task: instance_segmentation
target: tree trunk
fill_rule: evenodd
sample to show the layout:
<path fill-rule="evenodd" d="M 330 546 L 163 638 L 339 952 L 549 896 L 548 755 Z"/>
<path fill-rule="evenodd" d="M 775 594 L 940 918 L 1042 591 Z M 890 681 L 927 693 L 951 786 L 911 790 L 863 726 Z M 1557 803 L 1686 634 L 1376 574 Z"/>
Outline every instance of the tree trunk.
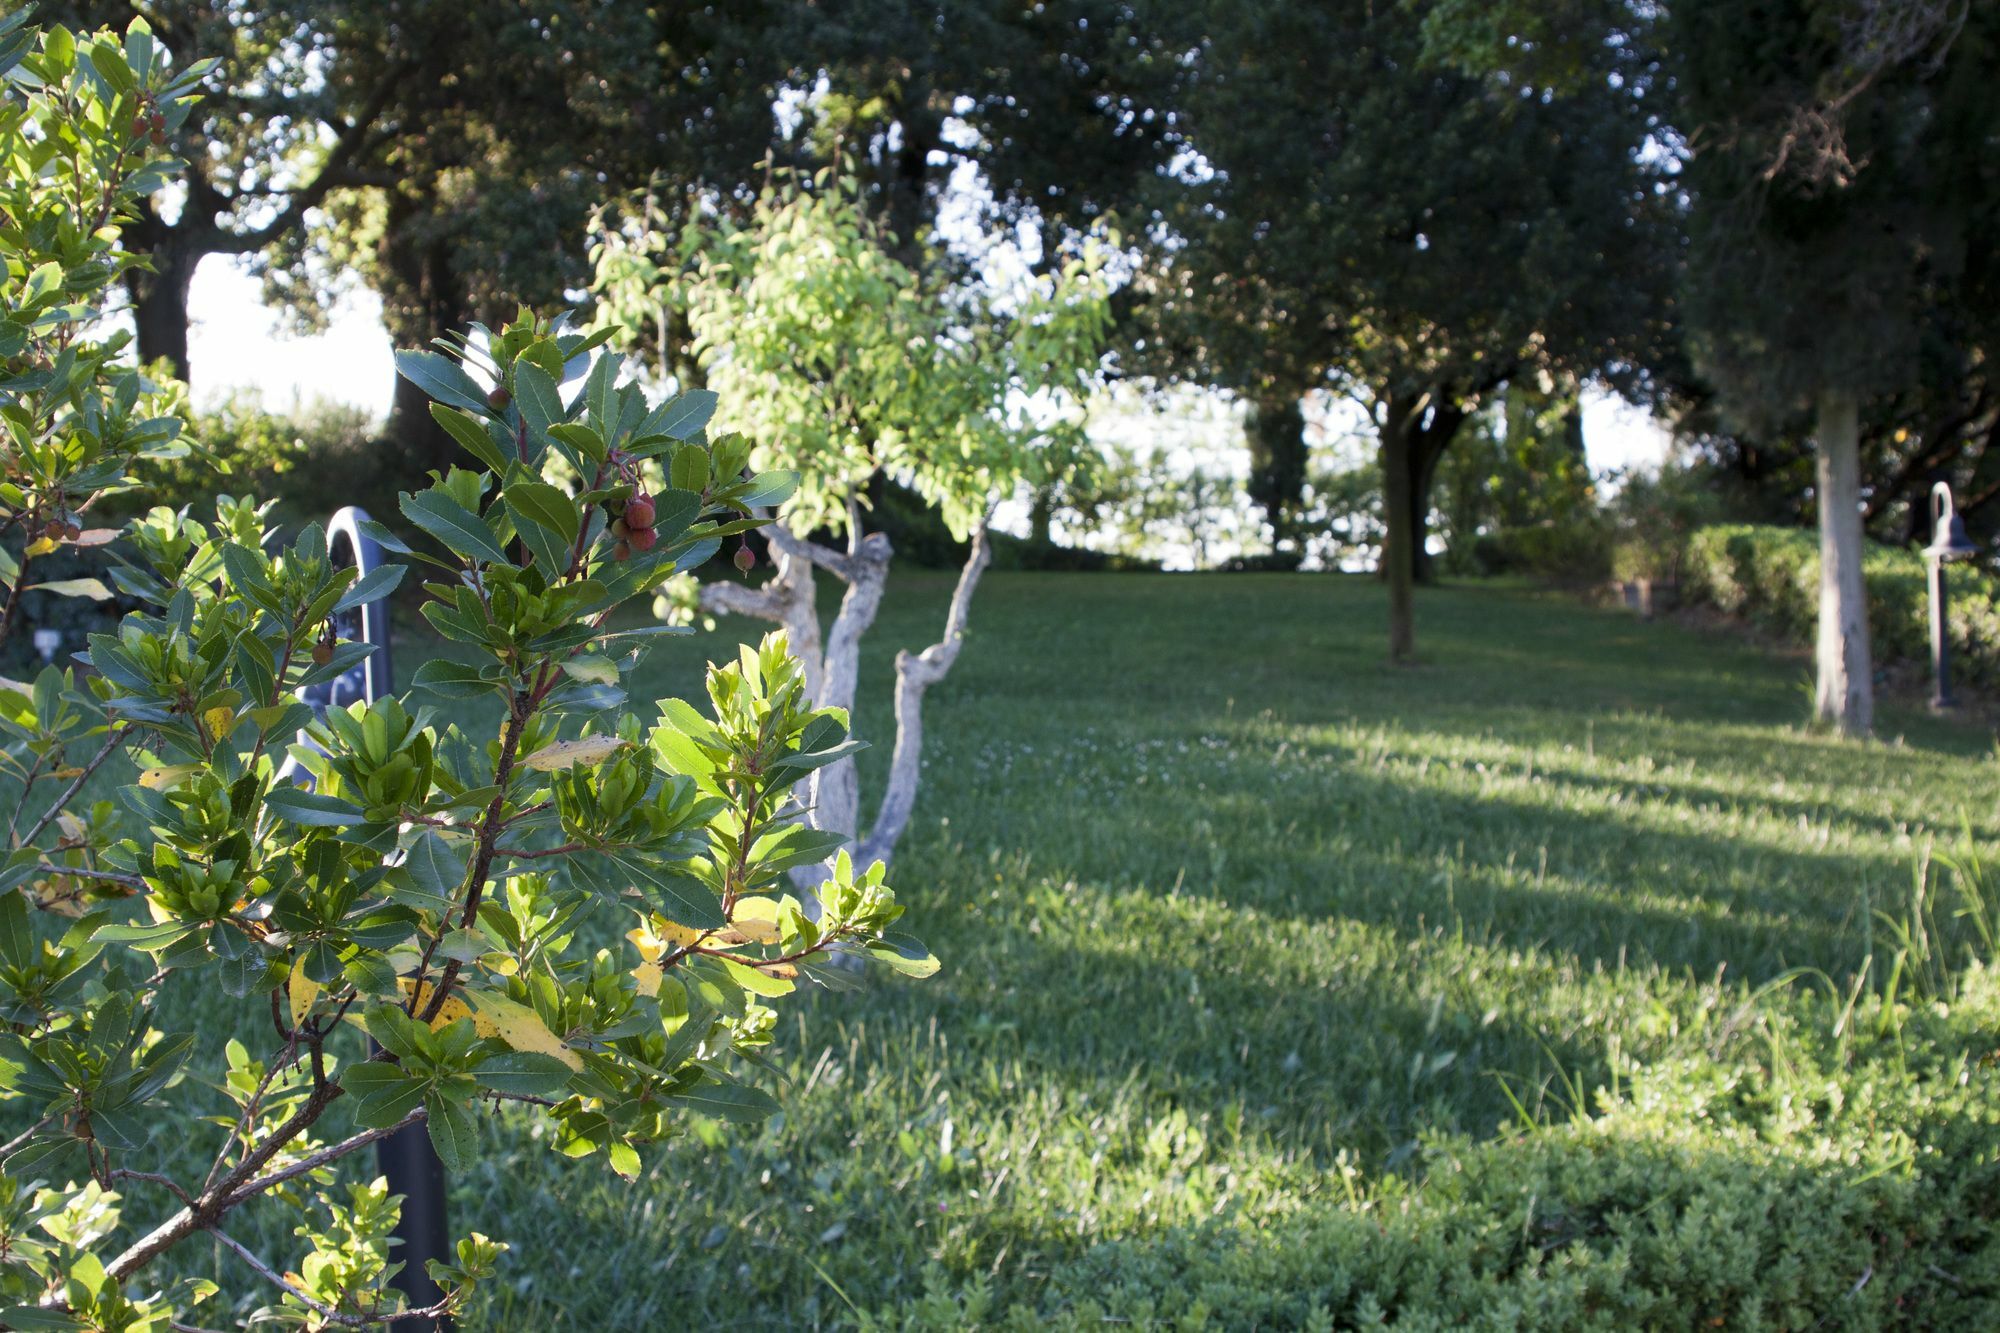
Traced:
<path fill-rule="evenodd" d="M 1872 686 L 1865 589 L 1862 570 L 1862 524 L 1860 499 L 1858 405 L 1853 393 L 1843 390 L 1824 390 L 1817 404 L 1818 447 L 1816 465 L 1820 536 L 1820 596 L 1817 647 L 1816 715 L 1851 736 L 1866 736 L 1872 727 Z"/>
<path fill-rule="evenodd" d="M 471 300 L 452 264 L 450 240 L 416 224 L 424 218 L 426 195 L 395 194 L 379 249 L 384 278 L 381 288 L 384 322 L 397 349 L 427 349 L 433 339 L 450 332 L 464 330 L 474 317 Z M 413 485 L 427 470 L 445 470 L 458 460 L 458 446 L 430 415 L 428 395 L 400 375 L 396 378 L 386 435 L 402 450 L 403 462 L 393 470 Z"/>
<path fill-rule="evenodd" d="M 1434 563 L 1428 548 L 1428 521 L 1433 487 L 1442 456 L 1455 438 L 1466 417 L 1464 410 L 1453 404 L 1438 403 L 1427 412 L 1418 414 L 1409 428 L 1408 468 L 1410 473 L 1409 502 L 1411 525 L 1410 555 L 1413 581 L 1430 584 L 1434 577 Z"/>
<path fill-rule="evenodd" d="M 179 231 L 161 228 L 158 242 L 151 251 L 152 271 L 134 269 L 126 275 L 126 287 L 132 301 L 139 359 L 145 364 L 162 358 L 170 364 L 173 374 L 183 382 L 190 382 L 190 325 L 188 304 L 192 281 L 203 254 L 184 244 Z"/>
<path fill-rule="evenodd" d="M 925 692 L 949 673 L 961 648 L 969 615 L 969 604 L 991 557 L 987 523 L 983 519 L 974 530 L 970 552 L 953 595 L 943 638 L 917 655 L 899 651 L 896 661 L 897 681 L 895 697 L 896 737 L 889 776 L 875 820 L 857 858 L 863 864 L 890 859 L 911 815 L 921 778 L 923 727 L 921 707 Z"/>
<path fill-rule="evenodd" d="M 1380 435 L 1380 467 L 1384 490 L 1384 520 L 1386 529 L 1380 564 L 1389 594 L 1389 654 L 1392 664 L 1410 664 L 1415 657 L 1413 595 L 1414 567 L 1411 542 L 1413 538 L 1412 477 L 1409 457 L 1417 403 L 1386 396 Z"/>
<path fill-rule="evenodd" d="M 858 686 L 860 642 L 876 618 L 886 583 L 892 550 L 888 535 L 878 532 L 852 544 L 840 575 L 848 585 L 839 611 L 825 641 L 823 686 L 815 701 L 820 706 L 852 710 Z M 815 827 L 844 834 L 852 845 L 859 836 L 860 797 L 856 762 L 848 757 L 813 772 L 810 791 L 811 821 Z"/>

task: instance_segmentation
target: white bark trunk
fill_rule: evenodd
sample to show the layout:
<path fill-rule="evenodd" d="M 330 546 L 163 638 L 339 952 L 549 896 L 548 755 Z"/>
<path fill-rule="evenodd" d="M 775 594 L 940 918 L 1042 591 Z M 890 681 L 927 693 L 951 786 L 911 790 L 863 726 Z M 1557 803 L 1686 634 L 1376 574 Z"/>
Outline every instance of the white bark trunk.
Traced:
<path fill-rule="evenodd" d="M 874 533 L 855 545 L 845 563 L 846 593 L 826 641 L 823 686 L 815 701 L 821 706 L 852 710 L 858 686 L 861 639 L 876 619 L 888 573 L 892 545 L 885 534 Z M 857 839 L 860 802 L 858 771 L 853 759 L 844 759 L 813 773 L 810 800 L 813 826 L 845 834 L 851 844 Z"/>
<path fill-rule="evenodd" d="M 1817 648 L 1816 715 L 1851 736 L 1866 736 L 1872 727 L 1872 678 L 1865 589 L 1862 568 L 1862 530 L 1859 464 L 1858 403 L 1850 392 L 1830 389 L 1821 393 L 1817 406 L 1817 479 L 1820 533 L 1820 594 Z"/>
<path fill-rule="evenodd" d="M 851 708 L 858 689 L 861 640 L 877 618 L 893 550 L 886 534 L 868 534 L 841 554 L 774 525 L 766 530 L 778 561 L 773 577 L 758 589 L 732 583 L 711 583 L 702 589 L 703 609 L 758 617 L 784 625 L 806 672 L 808 692 L 817 706 Z M 923 727 L 921 708 L 925 692 L 948 674 L 963 644 L 972 596 L 992 557 L 987 524 L 982 520 L 974 530 L 971 550 L 953 594 L 942 639 L 919 654 L 897 654 L 896 731 L 889 778 L 867 838 L 860 838 L 858 772 L 851 758 L 816 771 L 806 794 L 808 820 L 814 827 L 845 834 L 859 864 L 889 859 L 909 822 L 921 778 Z M 823 641 L 814 599 L 813 568 L 817 564 L 847 584 L 839 614 Z M 827 877 L 824 867 L 810 866 L 793 870 L 793 883 L 807 894 Z"/>
<path fill-rule="evenodd" d="M 897 684 L 895 699 L 897 730 L 889 778 L 871 830 L 856 858 L 863 864 L 890 858 L 908 823 L 920 783 L 923 735 L 921 708 L 925 692 L 948 674 L 961 649 L 973 594 L 992 557 L 987 528 L 983 519 L 973 533 L 972 546 L 951 601 L 943 639 L 913 657 L 908 651 L 899 652 L 896 662 Z"/>

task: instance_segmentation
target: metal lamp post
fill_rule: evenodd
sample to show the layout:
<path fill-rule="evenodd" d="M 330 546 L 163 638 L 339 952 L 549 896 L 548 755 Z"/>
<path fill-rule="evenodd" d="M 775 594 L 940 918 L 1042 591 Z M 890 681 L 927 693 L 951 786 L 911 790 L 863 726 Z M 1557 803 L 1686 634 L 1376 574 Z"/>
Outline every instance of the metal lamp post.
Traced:
<path fill-rule="evenodd" d="M 1923 553 L 1928 567 L 1931 643 L 1935 687 L 1930 705 L 1935 712 L 1953 708 L 1949 678 L 1948 595 L 1945 564 L 1967 559 L 1977 554 L 1977 549 L 1968 538 L 1962 520 L 1956 513 L 1949 485 L 1940 481 L 1932 489 L 1933 540 Z"/>
<path fill-rule="evenodd" d="M 443 1167 L 422 1124 L 408 1126 L 378 1142 L 378 1165 L 392 1193 L 404 1196 L 395 1235 L 402 1242 L 397 1257 L 405 1266 L 396 1281 L 414 1308 L 437 1304 L 443 1294 L 426 1272 L 429 1259 L 453 1260 L 446 1217 L 446 1191 Z M 335 629 L 341 639 L 370 644 L 376 650 L 353 668 L 330 681 L 304 690 L 301 697 L 318 710 L 386 697 L 394 690 L 388 601 L 378 600 L 360 605 L 336 617 Z M 355 566 L 359 578 L 385 563 L 380 545 L 360 528 L 370 516 L 357 506 L 340 508 L 327 526 L 328 556 L 336 566 Z M 279 777 L 309 783 L 311 775 L 289 758 Z M 440 1319 L 424 1327 L 448 1333 L 452 1321 Z M 303 731 L 299 742 L 310 743 Z"/>

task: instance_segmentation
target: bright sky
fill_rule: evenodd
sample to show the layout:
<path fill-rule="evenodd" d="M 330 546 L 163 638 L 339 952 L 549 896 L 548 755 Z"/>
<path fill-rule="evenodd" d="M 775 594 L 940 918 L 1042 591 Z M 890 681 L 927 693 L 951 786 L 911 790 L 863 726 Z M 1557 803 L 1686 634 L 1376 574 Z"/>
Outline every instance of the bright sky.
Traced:
<path fill-rule="evenodd" d="M 326 334 L 296 339 L 281 331 L 279 317 L 260 302 L 259 285 L 239 260 L 211 256 L 201 264 L 191 290 L 191 370 L 199 403 L 208 406 L 236 391 L 254 391 L 268 410 L 282 412 L 321 399 L 352 404 L 386 416 L 394 375 L 389 338 L 381 323 L 379 301 L 364 289 L 347 296 L 336 310 Z M 1608 394 L 1587 394 L 1584 409 L 1585 446 L 1593 472 L 1655 466 L 1665 458 L 1668 436 L 1646 413 Z"/>

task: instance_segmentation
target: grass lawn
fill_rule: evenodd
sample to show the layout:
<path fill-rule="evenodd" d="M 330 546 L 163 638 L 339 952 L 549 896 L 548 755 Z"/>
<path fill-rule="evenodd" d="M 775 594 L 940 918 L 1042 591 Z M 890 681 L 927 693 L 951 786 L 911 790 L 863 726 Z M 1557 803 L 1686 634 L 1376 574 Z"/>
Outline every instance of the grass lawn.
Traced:
<path fill-rule="evenodd" d="M 981 591 L 968 650 L 928 703 L 927 785 L 891 880 L 944 973 L 792 1005 L 780 1033 L 786 1114 L 760 1132 L 706 1130 L 652 1154 L 636 1187 L 532 1143 L 521 1119 L 491 1129 L 481 1169 L 453 1184 L 454 1221 L 517 1244 L 470 1328 L 805 1327 L 853 1322 L 861 1311 L 922 1326 L 961 1322 L 1358 1324 L 1468 1307 L 1498 1325 L 1935 1326 L 1993 1311 L 1997 1284 L 1993 988 L 1976 974 L 1951 1006 L 1876 1001 L 1891 948 L 1876 909 L 1899 910 L 1920 857 L 2000 833 L 1992 736 L 1888 709 L 1881 744 L 1844 744 L 1803 730 L 1805 666 L 1720 638 L 1510 587 L 1454 585 L 1420 596 L 1421 668 L 1383 666 L 1383 599 L 1372 581 L 1338 577 L 992 574 Z M 934 635 L 950 587 L 945 576 L 900 570 L 868 652 L 857 731 L 886 743 L 891 655 Z M 701 660 L 762 627 L 734 622 L 661 652 L 632 697 L 696 690 Z M 1851 979 L 1872 953 L 1862 999 L 1847 1007 Z"/>

